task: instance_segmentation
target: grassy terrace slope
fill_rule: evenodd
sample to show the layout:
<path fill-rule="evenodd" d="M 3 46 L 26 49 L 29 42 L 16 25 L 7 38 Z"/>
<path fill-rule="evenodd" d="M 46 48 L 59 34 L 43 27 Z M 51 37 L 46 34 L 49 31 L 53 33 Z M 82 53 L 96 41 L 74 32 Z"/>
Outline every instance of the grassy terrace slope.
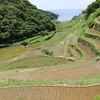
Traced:
<path fill-rule="evenodd" d="M 0 57 L 0 63 L 1 61 L 5 61 L 5 60 L 11 59 L 16 57 L 26 52 L 29 51 L 30 48 L 36 48 L 39 47 L 41 45 L 41 43 L 34 43 L 34 44 L 30 44 L 30 45 L 28 45 L 28 48 L 25 48 L 24 46 L 21 45 L 18 45 L 18 46 L 10 46 L 10 47 L 2 48 L 0 49 L 0 55 L 2 56 Z M 20 58 L 22 59 L 23 57 Z M 28 57 L 28 54 L 27 57 Z M 24 54 L 25 55 L 25 54 Z M 26 56 L 25 56 L 26 57 Z"/>
<path fill-rule="evenodd" d="M 78 43 L 79 48 L 84 52 L 84 57 L 85 55 L 84 59 L 86 60 L 90 60 L 94 58 L 95 56 L 93 52 L 87 47 L 82 44 L 83 43 Z"/>
<path fill-rule="evenodd" d="M 82 36 L 81 38 L 93 44 L 96 48 L 100 49 L 100 40 L 96 40 L 96 39 L 89 38 Z"/>
<path fill-rule="evenodd" d="M 0 80 L 1 78 L 0 84 L 1 84 L 0 86 L 12 86 L 19 85 L 17 86 L 24 85 L 37 85 L 35 86 L 42 85 L 53 85 L 64 84 L 69 85 L 67 84 L 74 85 L 85 85 L 99 83 L 100 81 L 100 70 L 99 66 L 100 62 L 96 63 L 86 61 L 82 61 L 80 62 L 76 62 L 67 64 L 57 65 L 53 65 L 50 67 L 42 67 L 42 66 L 38 68 L 39 67 L 31 68 L 26 68 L 22 69 L 20 68 L 19 70 L 19 68 L 2 71 L 0 73 Z M 10 84 L 6 84 L 7 81 Z M 18 80 L 19 79 L 21 80 Z"/>
<path fill-rule="evenodd" d="M 100 35 L 100 32 L 97 31 L 92 29 L 90 29 L 86 31 L 86 34 L 88 34 L 93 36 L 97 36 L 99 39 Z"/>
<path fill-rule="evenodd" d="M 33 55 L 31 51 L 30 57 L 31 56 L 31 57 L 21 59 L 16 61 L 16 60 L 6 64 L 5 66 L 4 64 L 0 66 L 1 71 L 2 70 L 6 70 L 20 68 L 37 68 L 42 67 L 40 68 L 45 67 L 56 65 L 67 63 L 67 60 L 62 58 L 52 57 L 50 57 L 43 55 L 40 53 L 40 55 L 36 54 L 38 55 Z M 34 56 L 32 58 L 31 54 L 32 55 Z"/>
<path fill-rule="evenodd" d="M 48 32 L 44 30 L 37 36 L 28 38 L 24 40 L 29 43 L 26 47 L 17 44 L 19 44 L 23 42 L 23 41 L 18 42 L 14 44 L 10 47 L 0 49 L 1 58 L 0 59 L 0 100 L 94 100 L 94 97 L 100 95 L 100 61 L 97 62 L 93 60 L 94 58 L 94 52 L 92 52 L 92 50 L 90 55 L 91 59 L 88 61 L 89 60 L 83 58 L 86 58 L 87 54 L 89 55 L 90 51 L 89 52 L 90 48 L 91 47 L 87 48 L 88 44 L 88 42 L 90 43 L 100 51 L 100 47 L 99 40 L 94 39 L 86 36 L 84 34 L 87 30 L 87 34 L 90 34 L 95 33 L 91 36 L 99 36 L 97 31 L 91 30 L 93 29 L 86 30 L 89 28 L 88 27 L 85 19 L 80 17 L 82 16 L 81 14 L 79 17 L 75 17 L 70 21 L 63 22 L 55 21 L 55 20 L 49 23 L 53 24 L 51 25 L 51 28 L 53 28 L 52 26 L 53 25 L 57 27 L 55 32 Z M 75 58 L 75 61 L 73 62 L 68 61 L 69 56 L 71 58 Z M 78 39 L 84 39 L 79 43 L 78 44 Z M 39 28 L 43 28 L 40 24 Z M 47 21 L 47 20 L 43 18 L 43 19 Z M 41 23 L 44 22 L 43 20 Z M 81 45 L 84 44 L 86 45 Z"/>
<path fill-rule="evenodd" d="M 0 56 L 0 61 L 3 61 L 14 57 L 19 55 L 23 52 L 27 51 L 27 49 L 22 46 L 12 46 L 14 47 L 9 47 L 0 49 L 0 53 L 1 57 Z"/>

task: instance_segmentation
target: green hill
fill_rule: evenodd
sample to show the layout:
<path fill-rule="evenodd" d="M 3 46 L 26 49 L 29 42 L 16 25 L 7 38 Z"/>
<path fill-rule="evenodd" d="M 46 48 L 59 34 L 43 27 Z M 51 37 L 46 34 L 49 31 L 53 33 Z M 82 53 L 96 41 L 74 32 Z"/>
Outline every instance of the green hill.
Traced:
<path fill-rule="evenodd" d="M 49 11 L 46 11 L 39 9 L 42 13 L 49 17 L 51 20 L 58 19 L 58 16 L 60 15 L 56 14 L 55 14 Z"/>
<path fill-rule="evenodd" d="M 99 15 L 100 17 L 100 0 L 97 0 L 93 2 L 89 5 L 88 6 L 86 10 L 84 11 L 85 17 L 86 21 L 87 20 L 89 28 L 92 28 L 93 27 L 95 23 L 94 24 L 94 19 L 98 17 Z"/>
<path fill-rule="evenodd" d="M 12 43 L 18 41 L 23 40 L 29 37 L 38 36 L 43 36 L 49 34 L 48 32 L 53 31 L 56 29 L 54 24 L 51 22 L 49 17 L 48 17 L 39 10 L 38 10 L 36 6 L 32 5 L 28 0 L 0 0 L 0 44 L 5 43 Z"/>
<path fill-rule="evenodd" d="M 81 35 L 78 40 L 79 40 L 79 42 L 89 49 L 92 53 L 93 51 L 94 57 L 95 55 L 94 60 L 96 61 L 100 60 L 100 0 L 97 0 L 93 2 L 89 5 L 88 5 L 87 9 L 83 11 L 84 15 L 83 19 L 81 20 L 84 20 L 87 26 L 88 26 L 86 30 L 85 27 L 85 26 L 81 28 L 81 30 L 85 29 L 85 30 L 84 32 L 80 32 Z"/>

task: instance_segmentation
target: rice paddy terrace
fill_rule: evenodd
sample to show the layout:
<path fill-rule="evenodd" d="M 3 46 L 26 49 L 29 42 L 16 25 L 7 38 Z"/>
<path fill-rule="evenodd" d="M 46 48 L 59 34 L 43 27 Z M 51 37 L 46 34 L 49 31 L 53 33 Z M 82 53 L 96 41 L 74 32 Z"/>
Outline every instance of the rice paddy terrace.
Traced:
<path fill-rule="evenodd" d="M 0 49 L 0 100 L 95 100 L 96 98 L 100 98 L 100 63 L 99 59 L 100 53 L 100 32 L 94 29 L 87 29 L 87 31 L 85 31 L 83 35 L 79 36 L 80 30 L 83 26 L 84 22 L 80 20 L 76 19 L 77 20 L 72 20 L 69 22 L 53 22 L 55 23 L 57 27 L 57 31 L 55 35 L 50 39 L 46 41 L 27 45 L 27 47 L 21 46 L 22 45 L 17 46 L 13 46 L 5 48 Z M 95 20 L 99 25 L 99 20 L 98 22 L 96 18 Z M 75 24 L 78 23 L 77 25 Z"/>

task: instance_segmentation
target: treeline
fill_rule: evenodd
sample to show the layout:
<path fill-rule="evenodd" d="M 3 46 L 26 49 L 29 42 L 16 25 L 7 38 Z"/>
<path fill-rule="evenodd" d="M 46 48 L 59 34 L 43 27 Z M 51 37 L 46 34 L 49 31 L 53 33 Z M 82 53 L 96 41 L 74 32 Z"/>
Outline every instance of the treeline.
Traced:
<path fill-rule="evenodd" d="M 37 9 L 37 7 L 33 5 L 29 2 L 27 1 L 29 0 L 0 0 L 0 44 L 5 43 L 11 43 L 25 39 L 29 37 L 40 35 L 40 36 L 42 35 L 46 35 L 46 33 L 44 32 L 48 31 L 48 32 L 52 31 L 56 29 L 54 24 L 50 21 L 50 18 L 45 15 L 46 14 L 41 13 L 41 11 Z"/>
<path fill-rule="evenodd" d="M 60 15 L 56 14 L 55 14 L 49 11 L 46 11 L 39 9 L 42 13 L 49 17 L 51 20 L 58 19 L 58 16 Z"/>
<path fill-rule="evenodd" d="M 88 6 L 86 10 L 83 12 L 86 14 L 85 17 L 87 20 L 91 14 L 96 11 L 96 9 L 100 8 L 100 0 L 95 0 L 97 1 L 93 2 L 89 5 Z"/>
<path fill-rule="evenodd" d="M 97 1 L 93 2 L 89 5 L 88 6 L 86 10 L 82 12 L 85 14 L 85 18 L 87 21 L 89 28 L 92 28 L 95 24 L 94 19 L 98 17 L 99 15 L 100 17 L 100 0 L 95 0 Z"/>

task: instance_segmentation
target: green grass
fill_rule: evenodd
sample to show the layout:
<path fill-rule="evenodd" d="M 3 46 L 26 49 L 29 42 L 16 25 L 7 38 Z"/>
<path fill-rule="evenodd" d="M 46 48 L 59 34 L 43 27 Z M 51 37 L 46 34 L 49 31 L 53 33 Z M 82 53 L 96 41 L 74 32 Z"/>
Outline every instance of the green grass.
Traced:
<path fill-rule="evenodd" d="M 8 47 L 0 49 L 0 61 L 3 61 L 14 57 L 21 54 L 22 53 L 28 50 L 28 49 L 22 46 L 10 46 L 12 47 Z"/>
<path fill-rule="evenodd" d="M 31 44 L 39 42 L 42 42 L 50 38 L 54 35 L 54 31 L 50 32 L 48 35 L 42 36 L 36 36 L 29 38 L 25 39 L 24 41 L 29 42 L 27 43 Z M 19 41 L 21 42 L 17 42 L 12 45 L 18 45 L 22 43 L 23 41 Z"/>
<path fill-rule="evenodd" d="M 74 29 L 73 31 L 72 26 L 73 26 L 80 20 L 74 20 L 70 21 L 61 22 L 57 21 L 52 21 L 55 23 L 57 30 L 56 31 L 56 35 L 55 33 L 54 37 L 47 41 L 43 42 L 43 43 L 42 47 L 51 48 L 60 44 L 60 42 L 65 41 L 68 35 L 70 34 L 74 34 Z"/>
<path fill-rule="evenodd" d="M 96 48 L 100 49 L 100 40 L 93 39 L 82 36 L 82 40 L 83 39 L 93 44 Z"/>
<path fill-rule="evenodd" d="M 43 43 L 43 47 L 47 47 L 48 48 L 56 46 L 59 44 L 60 44 L 60 42 L 64 41 L 68 35 L 68 33 L 64 32 L 58 32 L 60 33 L 56 33 L 56 35 L 54 37 L 47 41 Z"/>
<path fill-rule="evenodd" d="M 40 46 L 41 45 L 41 41 L 40 43 L 29 44 L 27 49 L 26 47 L 25 49 L 25 47 L 21 45 L 8 47 L 0 49 L 0 61 L 4 61 L 15 57 L 29 50 L 28 48 L 36 48 Z"/>
<path fill-rule="evenodd" d="M 2 67 L 0 67 L 0 70 L 8 70 L 12 69 L 25 68 L 35 68 L 44 67 L 48 67 L 54 65 L 64 64 L 68 62 L 66 59 L 57 57 L 43 56 L 33 56 L 35 57 L 21 59 L 21 60 L 14 61 L 6 64 L 7 65 L 2 65 Z"/>
<path fill-rule="evenodd" d="M 88 34 L 100 37 L 100 32 L 97 31 L 92 29 L 90 29 L 86 31 L 86 34 Z"/>
<path fill-rule="evenodd" d="M 94 98 L 94 100 L 100 100 L 100 95 L 95 95 Z"/>
<path fill-rule="evenodd" d="M 95 84 L 100 84 L 100 75 L 95 75 L 97 76 L 87 77 L 83 79 L 71 80 L 65 78 L 57 80 L 51 80 L 37 79 L 0 79 L 0 87 L 5 87 L 20 86 L 24 86 L 22 85 L 27 86 L 42 86 L 46 85 L 44 86 L 56 85 L 60 85 L 64 84 L 68 85 L 79 86 L 80 85 L 81 86 Z"/>

